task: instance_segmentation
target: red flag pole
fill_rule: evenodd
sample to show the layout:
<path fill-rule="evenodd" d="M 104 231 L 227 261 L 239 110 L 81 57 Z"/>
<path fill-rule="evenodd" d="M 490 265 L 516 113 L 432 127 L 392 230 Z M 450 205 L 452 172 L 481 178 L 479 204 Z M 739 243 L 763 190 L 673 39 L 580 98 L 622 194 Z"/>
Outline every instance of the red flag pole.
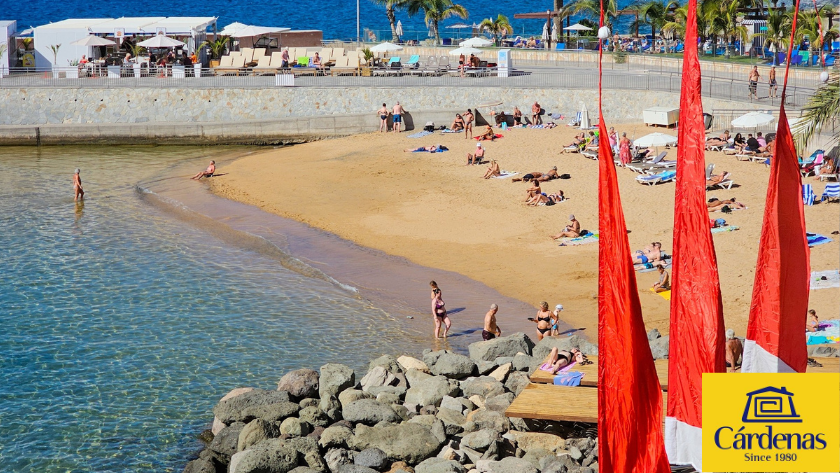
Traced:
<path fill-rule="evenodd" d="M 599 471 L 613 473 L 669 473 L 670 469 L 665 452 L 662 425 L 662 394 L 644 325 L 619 191 L 613 155 L 604 120 L 601 91 L 603 44 L 603 34 L 599 31 L 599 177 L 599 310 L 598 335 L 599 356 L 598 377 L 598 429 Z M 604 26 L 602 2 L 600 27 Z"/>
<path fill-rule="evenodd" d="M 776 139 L 770 166 L 770 173 L 747 334 L 743 357 L 742 372 L 805 372 L 807 364 L 807 346 L 803 332 L 806 325 L 810 277 L 810 254 L 806 234 L 800 170 L 795 146 L 784 107 L 792 47 L 790 47 L 785 74 Z M 799 4 L 797 0 L 792 23 L 791 46 L 795 35 Z"/>
<path fill-rule="evenodd" d="M 702 471 L 702 373 L 725 372 L 724 329 L 722 305 L 716 257 L 705 200 L 706 196 L 705 163 L 705 132 L 701 94 L 701 75 L 697 46 L 697 0 L 689 0 L 687 15 L 680 104 L 674 222 L 674 245 L 671 305 L 668 406 L 665 429 L 667 454 L 672 464 L 691 464 L 697 471 Z"/>

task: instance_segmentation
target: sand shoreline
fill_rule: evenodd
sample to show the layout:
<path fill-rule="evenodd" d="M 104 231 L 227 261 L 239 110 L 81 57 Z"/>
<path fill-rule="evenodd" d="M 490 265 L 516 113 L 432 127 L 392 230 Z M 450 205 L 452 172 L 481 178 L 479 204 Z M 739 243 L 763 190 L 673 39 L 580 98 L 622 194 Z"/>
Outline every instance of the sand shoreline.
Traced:
<path fill-rule="evenodd" d="M 573 178 L 544 184 L 543 191 L 563 190 L 570 200 L 551 207 L 526 207 L 523 202 L 526 185 L 505 180 L 481 180 L 486 166 L 464 166 L 466 152 L 474 150 L 476 142 L 457 134 L 410 139 L 405 135 L 371 133 L 260 152 L 219 166 L 227 175 L 211 181 L 211 189 L 219 196 L 256 206 L 262 210 L 302 222 L 354 242 L 432 268 L 453 271 L 494 288 L 502 294 L 536 306 L 540 301 L 567 306 L 563 318 L 575 327 L 585 328 L 588 339 L 595 337 L 597 321 L 597 244 L 560 248 L 546 236 L 559 231 L 573 212 L 587 229 L 597 228 L 597 163 L 576 154 L 560 154 L 560 150 L 578 130 L 563 126 L 553 130 L 508 129 L 505 138 L 486 144 L 488 159 L 498 159 L 503 169 L 525 172 L 547 170 L 554 165 Z M 731 156 L 709 152 L 706 161 L 717 164 L 715 172 L 730 171 L 739 187 L 709 192 L 708 196 L 736 197 L 750 208 L 728 214 L 709 214 L 742 228 L 738 231 L 715 235 L 727 325 L 743 335 L 749 309 L 768 172 L 764 165 L 737 161 Z M 662 241 L 665 251 L 671 252 L 674 184 L 643 186 L 635 182 L 635 173 L 619 169 L 619 178 L 631 246 L 637 249 L 652 241 Z M 808 231 L 831 236 L 835 241 L 812 249 L 812 271 L 836 269 L 837 239 L 837 208 L 829 204 L 805 208 Z M 668 332 L 669 302 L 646 290 L 658 277 L 657 273 L 636 273 L 647 328 Z M 838 289 L 811 291 L 811 307 L 829 316 L 837 313 Z M 451 149 L 444 153 L 404 153 L 402 149 L 440 143 Z M 622 125 L 615 128 L 637 138 L 655 130 L 642 125 Z M 515 313 L 509 317 L 533 316 L 529 313 Z M 668 159 L 675 159 L 677 150 L 670 150 Z"/>

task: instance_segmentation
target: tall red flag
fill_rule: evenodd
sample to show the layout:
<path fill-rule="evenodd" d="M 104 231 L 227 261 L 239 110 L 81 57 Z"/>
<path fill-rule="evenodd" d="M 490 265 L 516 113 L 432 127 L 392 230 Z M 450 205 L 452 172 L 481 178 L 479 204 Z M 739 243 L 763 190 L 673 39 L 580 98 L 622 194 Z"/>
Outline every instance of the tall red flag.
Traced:
<path fill-rule="evenodd" d="M 807 347 L 803 332 L 807 317 L 810 276 L 810 254 L 806 236 L 800 171 L 795 147 L 784 108 L 791 52 L 789 48 L 777 132 L 771 166 L 748 328 L 743 358 L 742 372 L 805 372 L 807 364 Z M 790 44 L 793 44 L 799 5 L 797 0 L 793 18 Z"/>
<path fill-rule="evenodd" d="M 609 142 L 600 101 L 600 63 L 599 59 L 599 312 L 598 335 L 599 357 L 598 390 L 598 423 L 599 471 L 614 473 L 665 473 L 670 471 L 664 448 L 662 425 L 662 394 L 645 330 L 620 197 L 613 155 Z"/>
<path fill-rule="evenodd" d="M 687 14 L 680 108 L 675 199 L 673 273 L 672 277 L 668 405 L 665 429 L 667 455 L 673 464 L 691 464 L 697 471 L 702 471 L 702 423 L 701 408 L 702 372 L 725 372 L 724 328 L 721 297 L 716 258 L 705 201 L 706 194 L 705 165 L 705 131 L 701 98 L 701 77 L 697 47 L 697 0 L 690 0 Z"/>

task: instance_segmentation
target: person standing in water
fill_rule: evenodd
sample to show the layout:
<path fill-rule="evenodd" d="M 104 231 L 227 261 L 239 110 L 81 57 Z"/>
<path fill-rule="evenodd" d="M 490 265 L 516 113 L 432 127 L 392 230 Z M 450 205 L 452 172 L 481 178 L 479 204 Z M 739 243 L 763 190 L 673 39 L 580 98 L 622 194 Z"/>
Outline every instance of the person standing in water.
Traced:
<path fill-rule="evenodd" d="M 496 315 L 498 311 L 498 307 L 497 304 L 491 304 L 490 309 L 485 315 L 483 331 L 482 332 L 482 337 L 484 341 L 490 340 L 501 336 L 502 332 L 497 324 Z"/>
<path fill-rule="evenodd" d="M 76 168 L 73 178 L 74 192 L 74 201 L 80 201 L 84 199 L 84 192 L 80 175 L 80 169 Z"/>
<path fill-rule="evenodd" d="M 442 338 L 446 338 L 451 327 L 451 321 L 448 315 L 445 307 L 445 303 L 442 298 L 442 292 L 435 281 L 431 281 L 430 285 L 432 289 L 431 296 L 432 301 L 431 305 L 434 322 L 434 335 L 435 339 L 441 338 L 440 333 L 441 325 L 444 325 L 444 333 Z"/>

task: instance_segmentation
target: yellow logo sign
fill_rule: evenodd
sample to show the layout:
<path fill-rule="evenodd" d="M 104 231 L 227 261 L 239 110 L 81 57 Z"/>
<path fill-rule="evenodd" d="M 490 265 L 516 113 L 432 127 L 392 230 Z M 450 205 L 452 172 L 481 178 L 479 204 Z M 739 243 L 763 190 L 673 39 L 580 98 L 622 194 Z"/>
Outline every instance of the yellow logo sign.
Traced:
<path fill-rule="evenodd" d="M 703 427 L 702 431 L 703 469 L 708 472 L 826 472 L 840 471 L 840 374 L 828 373 L 794 374 L 730 374 L 703 374 Z"/>

